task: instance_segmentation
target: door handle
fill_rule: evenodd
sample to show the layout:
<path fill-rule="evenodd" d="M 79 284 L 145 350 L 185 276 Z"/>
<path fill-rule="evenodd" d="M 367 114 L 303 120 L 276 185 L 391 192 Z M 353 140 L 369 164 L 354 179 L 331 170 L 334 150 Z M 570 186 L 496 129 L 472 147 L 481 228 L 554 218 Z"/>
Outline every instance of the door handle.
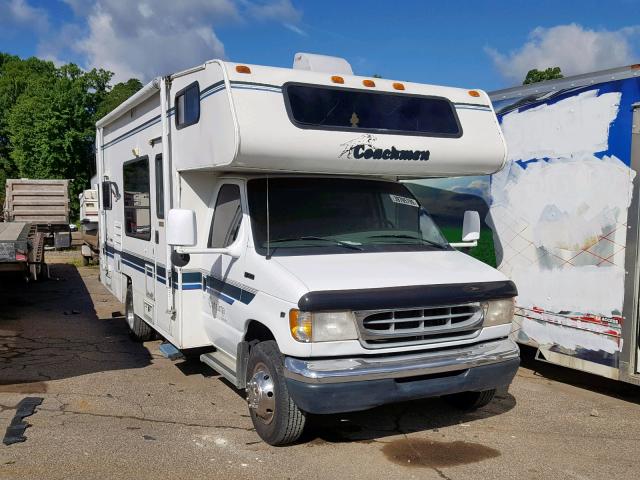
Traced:
<path fill-rule="evenodd" d="M 155 243 L 158 244 L 159 244 L 159 231 L 157 230 L 155 230 Z"/>

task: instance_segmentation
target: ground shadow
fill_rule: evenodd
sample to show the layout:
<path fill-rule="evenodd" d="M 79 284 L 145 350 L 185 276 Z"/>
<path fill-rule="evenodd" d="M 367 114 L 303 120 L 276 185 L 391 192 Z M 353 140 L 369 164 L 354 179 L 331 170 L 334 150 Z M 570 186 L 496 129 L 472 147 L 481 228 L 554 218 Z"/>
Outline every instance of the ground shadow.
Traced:
<path fill-rule="evenodd" d="M 302 441 L 314 443 L 325 442 L 335 443 L 348 442 L 373 442 L 385 437 L 424 431 L 438 432 L 440 428 L 461 424 L 467 424 L 474 421 L 503 414 L 516 406 L 516 399 L 508 393 L 501 393 L 489 405 L 472 412 L 462 411 L 451 406 L 439 397 L 387 405 L 365 411 L 332 415 L 310 415 Z"/>
<path fill-rule="evenodd" d="M 387 405 L 360 412 L 330 415 L 308 415 L 306 428 L 300 443 L 311 443 L 372 442 L 384 437 L 407 433 L 431 430 L 437 432 L 440 428 L 474 421 L 502 414 L 512 409 L 516 404 L 515 398 L 507 392 L 500 392 L 489 405 L 474 412 L 467 412 L 456 409 L 439 398 L 426 399 Z M 194 359 L 187 359 L 175 365 L 186 375 L 202 375 L 208 377 L 215 377 L 244 400 L 246 396 L 244 390 L 239 390 L 230 382 L 214 370 Z"/>
<path fill-rule="evenodd" d="M 622 399 L 629 402 L 640 403 L 640 386 L 607 378 L 593 374 L 561 366 L 538 360 L 535 359 L 536 348 L 528 346 L 521 345 L 521 366 L 533 371 L 535 375 L 598 393 Z"/>
<path fill-rule="evenodd" d="M 41 393 L 46 391 L 46 381 L 73 377 L 103 371 L 146 367 L 151 363 L 151 355 L 143 345 L 132 341 L 129 336 L 127 324 L 121 316 L 113 315 L 113 299 L 97 282 L 98 269 L 83 269 L 86 274 L 84 280 L 75 266 L 66 264 L 54 264 L 50 267 L 52 279 L 26 284 L 23 280 L 10 275 L 0 275 L 0 392 Z M 92 288 L 93 297 L 87 289 Z"/>

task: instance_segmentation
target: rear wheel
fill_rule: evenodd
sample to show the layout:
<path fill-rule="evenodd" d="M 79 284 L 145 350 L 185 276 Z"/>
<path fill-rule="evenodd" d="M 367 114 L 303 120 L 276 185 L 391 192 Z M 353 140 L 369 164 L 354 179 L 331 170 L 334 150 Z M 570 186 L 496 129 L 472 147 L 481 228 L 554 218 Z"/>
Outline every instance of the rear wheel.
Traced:
<path fill-rule="evenodd" d="M 283 445 L 295 442 L 302 434 L 306 420 L 305 413 L 300 410 L 289 395 L 283 373 L 283 363 L 282 356 L 275 341 L 269 340 L 257 344 L 251 349 L 247 366 L 247 400 L 252 421 L 256 431 L 262 440 L 271 445 Z"/>
<path fill-rule="evenodd" d="M 464 392 L 443 396 L 444 400 L 455 407 L 464 410 L 475 410 L 485 406 L 493 400 L 493 399 L 497 390 L 493 389 L 491 390 L 476 392 Z"/>
<path fill-rule="evenodd" d="M 126 296 L 125 307 L 126 308 L 125 315 L 130 331 L 130 335 L 134 340 L 142 342 L 151 340 L 154 335 L 154 331 L 147 323 L 134 313 L 133 300 L 133 293 L 131 283 L 128 283 Z"/>

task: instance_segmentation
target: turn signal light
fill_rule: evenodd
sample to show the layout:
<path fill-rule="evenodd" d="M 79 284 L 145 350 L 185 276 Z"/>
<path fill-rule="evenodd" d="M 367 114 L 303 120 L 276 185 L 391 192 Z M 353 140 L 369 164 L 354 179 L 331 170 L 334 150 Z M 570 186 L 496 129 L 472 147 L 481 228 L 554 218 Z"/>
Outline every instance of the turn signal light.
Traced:
<path fill-rule="evenodd" d="M 332 76 L 331 79 L 333 83 L 342 84 L 344 84 L 344 80 L 343 77 L 339 76 Z"/>
<path fill-rule="evenodd" d="M 249 67 L 244 65 L 237 65 L 236 67 L 236 71 L 239 73 L 248 74 L 252 73 Z"/>
<path fill-rule="evenodd" d="M 397 90 L 405 90 L 405 88 L 404 84 L 398 82 L 394 82 L 396 83 L 393 83 L 393 88 Z"/>
<path fill-rule="evenodd" d="M 468 93 L 471 97 L 480 97 L 480 93 L 478 91 L 474 90 L 469 90 Z"/>
<path fill-rule="evenodd" d="M 362 81 L 362 82 L 365 87 L 375 87 L 375 82 L 372 80 L 366 79 Z"/>

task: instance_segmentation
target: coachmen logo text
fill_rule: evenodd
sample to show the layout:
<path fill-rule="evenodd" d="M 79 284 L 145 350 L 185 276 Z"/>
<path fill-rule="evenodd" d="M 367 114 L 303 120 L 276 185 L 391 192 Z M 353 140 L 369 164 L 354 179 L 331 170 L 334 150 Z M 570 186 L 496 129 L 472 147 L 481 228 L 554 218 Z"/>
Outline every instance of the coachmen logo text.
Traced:
<path fill-rule="evenodd" d="M 361 144 L 353 147 L 353 157 L 357 159 L 380 159 L 403 160 L 429 160 L 430 152 L 429 150 L 399 150 L 392 146 L 391 149 L 372 148 Z"/>
<path fill-rule="evenodd" d="M 394 146 L 387 148 L 379 148 L 376 144 L 378 140 L 376 136 L 372 134 L 365 134 L 340 145 L 343 151 L 339 154 L 339 158 L 356 159 L 368 159 L 403 160 L 426 161 L 430 158 L 430 150 L 417 150 L 399 149 Z"/>

